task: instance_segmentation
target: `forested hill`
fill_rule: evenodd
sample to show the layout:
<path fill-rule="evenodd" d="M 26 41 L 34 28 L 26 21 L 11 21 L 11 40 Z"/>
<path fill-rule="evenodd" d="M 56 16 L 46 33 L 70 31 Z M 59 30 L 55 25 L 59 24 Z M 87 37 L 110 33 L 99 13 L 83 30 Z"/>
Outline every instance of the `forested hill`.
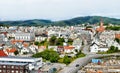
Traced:
<path fill-rule="evenodd" d="M 63 26 L 70 25 L 68 26 L 81 24 L 88 23 L 92 24 L 99 23 L 101 19 L 102 19 L 105 24 L 109 23 L 116 24 L 120 24 L 120 19 L 106 17 L 96 16 L 87 16 L 83 17 L 78 17 L 66 20 L 58 21 L 45 20 L 37 19 L 30 20 L 20 21 L 1 21 L 0 24 L 1 25 L 18 26 L 43 26 L 50 25 Z"/>

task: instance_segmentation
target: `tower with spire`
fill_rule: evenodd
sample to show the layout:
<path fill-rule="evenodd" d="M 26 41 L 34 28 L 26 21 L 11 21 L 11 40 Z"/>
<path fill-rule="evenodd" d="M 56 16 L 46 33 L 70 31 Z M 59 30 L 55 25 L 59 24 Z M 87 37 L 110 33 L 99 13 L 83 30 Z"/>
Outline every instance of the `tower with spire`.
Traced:
<path fill-rule="evenodd" d="M 100 24 L 99 28 L 96 29 L 97 32 L 103 32 L 105 30 L 103 20 L 102 22 L 102 18 Z"/>

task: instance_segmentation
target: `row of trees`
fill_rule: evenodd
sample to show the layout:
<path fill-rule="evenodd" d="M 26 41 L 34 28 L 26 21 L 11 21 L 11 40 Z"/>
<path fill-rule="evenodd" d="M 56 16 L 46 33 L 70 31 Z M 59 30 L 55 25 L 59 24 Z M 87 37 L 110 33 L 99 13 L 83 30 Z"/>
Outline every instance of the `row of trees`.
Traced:
<path fill-rule="evenodd" d="M 111 46 L 109 50 L 108 49 L 107 53 L 111 53 L 120 52 L 120 50 L 117 48 L 119 47 Z"/>
<path fill-rule="evenodd" d="M 63 46 L 63 44 L 65 41 L 65 39 L 63 38 L 57 38 L 56 36 L 52 36 L 49 40 L 48 42 L 46 38 L 44 41 L 39 42 L 35 42 L 35 45 L 40 46 L 45 45 L 45 46 L 49 45 L 54 46 L 54 45 L 59 46 Z M 71 44 L 72 46 L 73 40 L 69 38 L 67 42 L 70 46 Z"/>
<path fill-rule="evenodd" d="M 46 47 L 48 43 L 46 38 L 45 40 L 40 42 L 36 41 L 34 44 L 38 46 L 41 46 L 46 45 Z"/>
<path fill-rule="evenodd" d="M 57 38 L 56 36 L 52 36 L 49 40 L 49 45 L 52 45 L 63 46 L 63 44 L 65 41 L 65 39 L 63 38 Z M 72 45 L 73 41 L 72 39 L 68 38 L 67 44 L 68 43 L 70 45 Z"/>
<path fill-rule="evenodd" d="M 60 58 L 58 53 L 52 49 L 47 49 L 42 52 L 37 53 L 32 56 L 33 57 L 37 58 L 42 57 L 46 62 L 46 60 L 54 63 L 55 62 L 57 62 L 67 64 L 71 63 L 71 62 L 77 58 L 84 57 L 86 55 L 84 54 L 80 51 L 78 53 L 75 57 L 70 57 L 66 55 L 62 58 Z"/>
<path fill-rule="evenodd" d="M 55 50 L 54 52 L 51 48 L 50 50 L 47 49 L 42 52 L 37 53 L 32 56 L 33 57 L 37 58 L 41 57 L 45 60 L 48 60 L 52 62 L 58 62 L 59 56 L 59 55 Z"/>
<path fill-rule="evenodd" d="M 117 31 L 120 30 L 120 26 L 109 26 L 105 28 L 107 29 L 105 30 L 113 30 Z"/>
<path fill-rule="evenodd" d="M 62 58 L 61 58 L 57 61 L 61 63 L 67 64 L 67 65 L 73 61 L 77 58 L 84 57 L 86 55 L 80 51 L 78 51 L 75 57 L 70 57 L 66 55 Z"/>

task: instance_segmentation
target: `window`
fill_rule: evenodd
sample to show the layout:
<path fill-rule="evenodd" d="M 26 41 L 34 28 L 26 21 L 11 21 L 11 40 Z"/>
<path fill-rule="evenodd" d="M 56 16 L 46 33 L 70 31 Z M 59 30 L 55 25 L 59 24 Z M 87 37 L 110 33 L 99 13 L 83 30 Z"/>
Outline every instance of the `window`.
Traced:
<path fill-rule="evenodd" d="M 18 73 L 18 71 L 15 72 Z"/>
<path fill-rule="evenodd" d="M 20 65 L 20 69 L 23 69 L 22 65 L 21 67 Z"/>
<path fill-rule="evenodd" d="M 11 66 L 12 70 L 14 67 L 15 66 Z"/>
<path fill-rule="evenodd" d="M 10 73 L 10 70 L 7 70 L 7 73 Z"/>
<path fill-rule="evenodd" d="M 6 70 L 3 70 L 3 73 L 6 73 Z"/>
<path fill-rule="evenodd" d="M 20 67 L 16 66 L 14 67 L 17 69 Z"/>
<path fill-rule="evenodd" d="M 6 68 L 5 64 L 3 67 L 4 68 Z"/>
<path fill-rule="evenodd" d="M 21 73 L 23 73 L 22 69 L 20 72 Z"/>
<path fill-rule="evenodd" d="M 14 73 L 14 70 L 12 70 L 11 73 Z"/>
<path fill-rule="evenodd" d="M 7 66 L 7 68 L 10 68 L 10 66 Z"/>

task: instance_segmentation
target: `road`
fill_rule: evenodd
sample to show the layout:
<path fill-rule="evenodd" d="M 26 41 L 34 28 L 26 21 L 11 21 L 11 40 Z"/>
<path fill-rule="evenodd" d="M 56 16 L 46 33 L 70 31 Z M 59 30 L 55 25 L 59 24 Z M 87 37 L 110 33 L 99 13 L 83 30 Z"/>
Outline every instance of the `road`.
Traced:
<path fill-rule="evenodd" d="M 77 73 L 79 69 L 80 69 L 84 66 L 88 64 L 92 59 L 92 58 L 96 58 L 105 56 L 114 55 L 120 55 L 120 54 L 107 54 L 101 55 L 103 54 L 97 54 L 89 53 L 88 49 L 89 47 L 90 46 L 86 46 L 84 47 L 82 52 L 86 54 L 86 56 L 82 58 L 79 58 L 74 61 L 67 66 L 63 68 L 65 69 L 63 69 L 57 73 Z M 80 65 L 78 66 L 76 68 L 76 65 Z M 86 48 L 87 48 L 87 49 L 86 50 Z"/>

